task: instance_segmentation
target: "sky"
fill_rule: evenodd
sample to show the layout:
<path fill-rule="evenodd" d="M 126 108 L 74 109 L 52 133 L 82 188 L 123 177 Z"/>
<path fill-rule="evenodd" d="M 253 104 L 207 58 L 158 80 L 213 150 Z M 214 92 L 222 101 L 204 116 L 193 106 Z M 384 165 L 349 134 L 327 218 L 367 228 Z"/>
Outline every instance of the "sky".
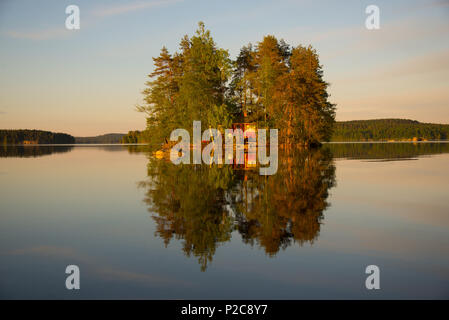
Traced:
<path fill-rule="evenodd" d="M 135 0 L 127 1 L 105 0 L 60 0 L 48 1 L 0 0 L 0 129 L 37 129 L 68 133 L 77 136 L 89 136 L 107 133 L 124 133 L 145 128 L 145 115 L 134 110 L 142 101 L 142 90 L 153 68 L 153 59 L 165 45 L 171 53 L 178 50 L 180 40 L 185 34 L 193 35 L 199 21 L 203 21 L 219 47 L 228 49 L 232 58 L 236 57 L 241 47 L 249 43 L 257 44 L 266 35 L 271 34 L 294 46 L 311 44 L 318 52 L 324 72 L 324 80 L 329 83 L 330 101 L 337 104 L 337 120 L 389 118 L 406 118 L 424 122 L 449 123 L 449 0 L 395 1 L 365 0 L 327 1 L 279 0 L 271 1 Z M 65 10 L 68 5 L 77 5 L 80 10 L 80 30 L 69 30 L 64 26 L 67 15 Z M 365 10 L 368 5 L 379 6 L 380 29 L 369 30 L 364 26 L 368 15 Z"/>

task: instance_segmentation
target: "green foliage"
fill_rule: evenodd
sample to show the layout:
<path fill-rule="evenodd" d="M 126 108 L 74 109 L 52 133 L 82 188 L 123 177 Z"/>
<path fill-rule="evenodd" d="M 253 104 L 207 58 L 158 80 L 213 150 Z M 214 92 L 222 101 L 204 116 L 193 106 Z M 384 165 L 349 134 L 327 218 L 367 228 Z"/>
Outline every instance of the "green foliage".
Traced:
<path fill-rule="evenodd" d="M 211 109 L 211 111 L 208 115 L 208 122 L 210 127 L 213 128 L 219 128 L 224 129 L 233 127 L 232 126 L 233 120 L 229 111 L 228 110 L 228 106 L 224 104 L 220 105 L 213 105 Z"/>
<path fill-rule="evenodd" d="M 167 49 L 163 48 L 159 57 L 153 59 L 155 63 L 155 71 L 149 75 L 153 80 L 146 83 L 147 87 L 143 92 L 146 105 L 138 107 L 138 110 L 147 113 L 147 130 L 150 134 L 150 143 L 160 143 L 166 141 L 173 130 L 177 128 L 191 129 L 194 120 L 201 120 L 203 127 L 211 127 L 211 121 L 216 125 L 218 120 L 228 121 L 231 115 L 222 113 L 227 108 L 225 99 L 226 87 L 231 71 L 231 62 L 227 51 L 217 47 L 210 35 L 210 31 L 206 30 L 203 23 L 199 23 L 199 27 L 194 37 L 185 36 L 180 43 L 181 52 L 170 55 Z"/>
<path fill-rule="evenodd" d="M 445 140 L 449 138 L 449 125 L 439 124 L 421 123 L 417 121 L 402 119 L 379 119 L 377 120 L 360 120 L 337 122 L 334 128 L 334 132 L 332 137 L 332 141 L 375 141 L 398 140 L 410 140 L 414 138 L 424 140 Z"/>
<path fill-rule="evenodd" d="M 248 76 L 253 86 L 258 113 L 263 115 L 262 121 L 264 127 L 268 127 L 268 113 L 270 113 L 273 118 L 276 112 L 272 107 L 276 101 L 275 92 L 280 85 L 280 79 L 283 74 L 288 73 L 286 56 L 281 50 L 278 40 L 272 35 L 264 37 L 263 41 L 259 42 L 251 58 L 252 60 L 253 70 Z"/>
<path fill-rule="evenodd" d="M 228 98 L 232 103 L 240 109 L 241 116 L 248 117 L 249 113 L 254 111 L 252 107 L 254 106 L 253 101 L 253 91 L 254 89 L 250 80 L 250 76 L 254 71 L 252 55 L 254 54 L 252 45 L 250 44 L 247 46 L 243 46 L 237 58 L 233 63 L 233 72 L 232 79 L 229 86 L 229 94 Z M 258 120 L 255 118 L 247 120 L 251 121 Z M 244 119 L 241 117 L 240 122 Z"/>
<path fill-rule="evenodd" d="M 121 140 L 121 143 L 130 144 L 134 143 L 138 143 L 139 137 L 141 133 L 141 132 L 137 130 L 135 131 L 129 131 L 128 134 L 123 136 Z"/>
<path fill-rule="evenodd" d="M 137 109 L 147 114 L 147 122 L 148 142 L 156 144 L 166 143 L 173 129 L 182 128 L 191 131 L 193 120 L 201 120 L 203 128 L 230 128 L 233 122 L 257 122 L 258 127 L 275 128 L 280 130 L 280 143 L 290 144 L 315 145 L 330 138 L 335 116 L 335 105 L 328 102 L 327 85 L 322 78 L 322 70 L 315 49 L 300 46 L 292 48 L 282 40 L 278 41 L 274 36 L 267 36 L 253 48 L 251 44 L 242 48 L 236 60 L 232 62 L 227 51 L 218 47 L 201 21 L 195 35 L 190 38 L 186 36 L 180 41 L 180 52 L 171 55 L 165 47 L 161 50 L 159 57 L 154 58 L 155 70 L 148 76 L 152 79 L 146 83 L 147 88 L 143 91 L 145 104 Z"/>
<path fill-rule="evenodd" d="M 249 121 L 257 121 L 258 125 L 264 127 L 276 128 L 280 130 L 280 143 L 288 145 L 297 144 L 308 146 L 317 144 L 330 139 L 335 116 L 335 106 L 328 101 L 327 89 L 328 85 L 323 79 L 322 69 L 316 51 L 311 47 L 298 46 L 293 48 L 282 40 L 279 41 L 272 35 L 266 37 L 254 48 L 250 45 L 243 47 L 235 63 L 234 75 L 231 84 L 231 90 L 234 96 L 234 100 L 239 106 Z"/>
<path fill-rule="evenodd" d="M 286 144 L 297 143 L 305 146 L 318 144 L 323 141 L 328 141 L 331 137 L 335 116 L 335 105 L 329 102 L 327 90 L 328 85 L 323 79 L 322 71 L 316 51 L 311 47 L 305 47 L 299 46 L 292 49 L 288 59 L 289 70 L 278 79 L 279 83 L 275 91 L 273 102 L 269 109 L 272 110 L 274 123 L 276 127 L 281 128 L 281 138 Z"/>
<path fill-rule="evenodd" d="M 121 139 L 120 143 L 126 144 L 147 143 L 152 140 L 151 139 L 150 134 L 148 130 L 140 131 L 137 130 L 133 131 L 129 131 L 128 134 L 124 135 Z"/>
<path fill-rule="evenodd" d="M 0 130 L 0 141 L 4 144 L 22 144 L 26 143 L 37 144 L 71 144 L 75 143 L 75 139 L 73 136 L 63 133 L 56 133 L 47 131 L 37 130 Z"/>

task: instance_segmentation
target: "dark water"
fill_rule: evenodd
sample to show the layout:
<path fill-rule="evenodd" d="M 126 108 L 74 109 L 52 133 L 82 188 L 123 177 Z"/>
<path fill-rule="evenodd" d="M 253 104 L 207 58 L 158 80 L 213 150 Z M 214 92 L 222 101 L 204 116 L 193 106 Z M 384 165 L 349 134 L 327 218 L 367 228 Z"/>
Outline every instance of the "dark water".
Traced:
<path fill-rule="evenodd" d="M 449 143 L 391 143 L 365 144 L 328 144 L 315 151 L 292 150 L 279 153 L 279 169 L 274 176 L 260 176 L 257 168 L 207 165 L 176 166 L 169 162 L 156 159 L 144 146 L 0 146 L 0 298 L 114 298 L 211 299 L 220 298 L 241 299 L 308 299 L 449 298 Z M 79 266 L 81 273 L 81 290 L 65 289 L 65 267 L 73 264 Z M 374 264 L 380 268 L 380 290 L 367 290 L 365 268 Z"/>

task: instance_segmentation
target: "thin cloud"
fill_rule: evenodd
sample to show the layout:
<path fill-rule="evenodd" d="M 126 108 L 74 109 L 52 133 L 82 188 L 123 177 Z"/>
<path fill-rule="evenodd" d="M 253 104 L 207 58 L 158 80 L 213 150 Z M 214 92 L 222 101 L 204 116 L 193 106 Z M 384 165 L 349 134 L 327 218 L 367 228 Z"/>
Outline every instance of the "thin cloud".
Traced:
<path fill-rule="evenodd" d="M 421 74 L 444 71 L 449 69 L 449 51 L 444 51 L 442 52 L 434 52 L 423 55 L 418 57 L 414 57 L 397 65 L 393 65 L 384 72 L 384 76 L 407 76 L 417 74 Z"/>
<path fill-rule="evenodd" d="M 91 25 L 100 18 L 118 15 L 134 11 L 164 6 L 169 5 L 183 1 L 184 0 L 161 0 L 157 1 L 145 1 L 135 2 L 123 5 L 109 6 L 97 9 L 87 14 L 88 18 L 82 21 L 82 29 L 86 29 L 86 26 Z M 62 27 L 47 29 L 26 31 L 28 30 L 11 30 L 2 32 L 3 35 L 10 38 L 18 39 L 35 40 L 35 41 L 52 39 L 70 36 L 76 33 L 72 30 L 68 30 L 61 26 Z"/>
<path fill-rule="evenodd" d="M 449 31 L 449 25 L 445 22 L 435 21 L 425 24 L 415 18 L 405 18 L 398 20 L 382 24 L 379 30 L 372 31 L 365 28 L 363 24 L 331 29 L 315 31 L 311 28 L 294 28 L 284 33 L 284 38 L 293 40 L 292 42 L 310 44 L 314 46 L 323 45 L 331 49 L 321 52 L 321 56 L 325 56 L 327 60 L 334 59 L 338 59 L 349 54 L 378 51 L 386 49 L 399 49 L 403 50 L 403 45 L 412 45 L 418 42 L 424 42 L 430 39 L 445 39 Z"/>
<path fill-rule="evenodd" d="M 411 90 L 401 90 L 395 85 L 390 91 L 385 87 L 380 91 L 373 91 L 365 94 L 349 97 L 345 96 L 335 101 L 340 107 L 337 114 L 339 120 L 365 119 L 374 118 L 401 118 L 416 119 L 425 122 L 449 123 L 448 94 L 446 88 L 442 87 L 438 88 L 421 88 L 415 87 Z M 438 120 L 435 120 L 437 114 Z"/>
<path fill-rule="evenodd" d="M 144 1 L 131 3 L 123 5 L 114 6 L 110 6 L 99 9 L 93 12 L 94 15 L 101 17 L 117 15 L 126 13 L 138 10 L 151 8 L 158 7 L 175 3 L 183 1 L 181 0 L 166 0 L 164 1 Z"/>
<path fill-rule="evenodd" d="M 3 36 L 4 35 L 10 38 L 18 39 L 37 40 L 46 40 L 55 38 L 64 37 L 70 35 L 72 32 L 63 28 L 55 28 L 53 29 L 49 29 L 34 31 L 14 31 L 12 30 L 3 32 Z"/>
<path fill-rule="evenodd" d="M 431 7 L 449 7 L 449 0 L 437 0 L 435 1 L 428 2 L 426 1 L 423 5 Z"/>
<path fill-rule="evenodd" d="M 449 50 L 430 52 L 417 56 L 411 57 L 405 60 L 401 60 L 383 64 L 381 65 L 376 64 L 362 70 L 358 70 L 357 72 L 347 73 L 341 76 L 341 78 L 333 79 L 341 85 L 343 84 L 348 85 L 358 83 L 382 82 L 388 80 L 402 80 L 396 78 L 408 77 L 416 75 L 420 76 L 435 73 L 441 73 L 449 71 Z"/>

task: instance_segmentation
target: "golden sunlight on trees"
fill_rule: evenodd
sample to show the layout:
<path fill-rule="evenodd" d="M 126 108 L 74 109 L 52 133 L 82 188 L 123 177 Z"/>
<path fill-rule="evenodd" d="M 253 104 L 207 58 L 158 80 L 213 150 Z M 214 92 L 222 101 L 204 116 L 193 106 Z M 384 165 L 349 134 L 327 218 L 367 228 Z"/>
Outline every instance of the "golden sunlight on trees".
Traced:
<path fill-rule="evenodd" d="M 335 116 L 335 105 L 328 101 L 327 84 L 323 79 L 323 72 L 316 51 L 311 47 L 292 47 L 271 35 L 267 36 L 254 47 L 250 44 L 243 47 L 235 61 L 231 61 L 227 50 L 219 48 L 201 21 L 195 35 L 190 38 L 186 35 L 180 42 L 180 51 L 172 54 L 164 47 L 158 57 L 153 58 L 155 67 L 144 91 L 144 105 L 138 107 L 139 111 L 145 112 L 147 116 L 147 127 L 145 135 L 150 143 L 159 144 L 167 142 L 172 130 L 179 128 L 190 129 L 194 120 L 200 120 L 204 128 L 229 128 L 234 123 L 254 123 L 259 127 L 279 129 L 280 144 L 287 145 L 313 146 L 330 139 Z"/>

